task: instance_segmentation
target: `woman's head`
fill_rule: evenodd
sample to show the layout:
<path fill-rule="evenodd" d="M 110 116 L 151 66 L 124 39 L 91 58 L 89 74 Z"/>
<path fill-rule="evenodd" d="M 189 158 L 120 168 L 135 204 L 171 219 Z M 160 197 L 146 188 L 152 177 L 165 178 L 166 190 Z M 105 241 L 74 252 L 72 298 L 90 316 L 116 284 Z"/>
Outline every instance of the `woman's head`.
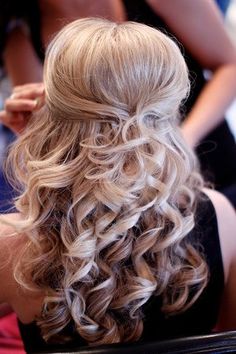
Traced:
<path fill-rule="evenodd" d="M 175 116 L 180 103 L 186 95 L 188 90 L 188 77 L 186 65 L 176 44 L 161 32 L 142 24 L 128 22 L 120 24 L 98 19 L 87 19 L 73 22 L 64 28 L 51 43 L 47 52 L 44 78 L 48 105 L 50 111 L 60 118 L 65 119 L 83 120 L 87 118 L 116 120 L 120 119 L 125 120 L 136 114 L 146 115 L 154 112 L 159 119 L 167 119 Z"/>
<path fill-rule="evenodd" d="M 47 294 L 44 315 L 39 322 L 46 338 L 58 333 L 71 321 L 81 336 L 91 343 L 107 343 L 139 339 L 142 332 L 142 321 L 141 306 L 154 294 L 161 294 L 163 298 L 163 311 L 171 313 L 181 311 L 191 304 L 201 292 L 206 280 L 206 269 L 203 260 L 193 247 L 185 243 L 185 237 L 194 225 L 193 207 L 197 190 L 202 180 L 195 172 L 194 158 L 183 142 L 176 125 L 179 107 L 188 90 L 188 75 L 184 61 L 176 45 L 159 31 L 141 24 L 131 23 L 118 24 L 98 19 L 83 19 L 70 24 L 58 34 L 50 46 L 46 55 L 45 76 L 46 105 L 33 119 L 28 128 L 12 149 L 10 160 L 13 165 L 15 178 L 21 183 L 21 194 L 16 202 L 17 209 L 24 215 L 24 222 L 16 225 L 28 235 L 29 241 L 15 271 L 15 275 L 21 286 L 44 289 Z"/>

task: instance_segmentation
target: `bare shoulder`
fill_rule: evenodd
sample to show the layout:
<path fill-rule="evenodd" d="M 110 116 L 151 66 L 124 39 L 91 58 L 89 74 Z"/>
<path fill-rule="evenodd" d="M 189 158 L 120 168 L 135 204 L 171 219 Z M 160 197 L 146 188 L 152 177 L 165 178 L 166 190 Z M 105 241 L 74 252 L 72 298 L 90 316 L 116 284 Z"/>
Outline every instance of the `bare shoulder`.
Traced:
<path fill-rule="evenodd" d="M 22 219 L 22 215 L 21 217 L 20 213 L 11 213 L 9 214 L 0 214 L 0 237 L 3 237 L 11 234 L 15 232 L 14 228 L 10 225 L 13 224 L 15 222 L 23 220 Z"/>
<path fill-rule="evenodd" d="M 42 310 L 42 305 L 45 294 L 43 291 L 35 291 L 33 292 L 26 289 L 19 284 L 15 278 L 14 274 L 15 268 L 15 261 L 20 259 L 21 252 L 24 247 L 27 237 L 22 233 L 18 233 L 12 225 L 19 225 L 19 222 L 24 221 L 23 217 L 19 214 L 7 214 L 9 215 L 0 216 L 0 283 L 5 285 L 0 287 L 0 303 L 8 303 L 16 313 L 19 319 L 24 323 L 29 323 L 35 320 L 36 317 L 39 316 Z"/>
<path fill-rule="evenodd" d="M 235 210 L 227 198 L 222 194 L 218 192 L 213 190 L 205 189 L 204 191 L 208 196 L 212 202 L 214 206 L 216 213 L 218 225 L 219 234 L 221 247 L 224 266 L 225 276 L 226 281 L 229 273 L 229 269 L 233 260 L 236 259 L 236 214 Z"/>
<path fill-rule="evenodd" d="M 221 331 L 230 330 L 236 330 L 236 303 L 235 299 L 236 295 L 236 213 L 233 207 L 227 199 L 221 194 L 215 191 L 209 190 L 204 190 L 211 200 L 215 208 L 217 217 L 220 240 L 225 274 L 225 285 L 218 321 L 216 328 Z"/>
<path fill-rule="evenodd" d="M 214 190 L 206 188 L 204 189 L 204 193 L 206 193 L 211 200 L 216 210 L 217 216 L 217 217 L 221 218 L 223 217 L 224 219 L 227 215 L 225 213 L 225 209 L 224 209 L 225 207 L 228 213 L 229 211 L 229 218 L 232 217 L 233 217 L 233 221 L 236 214 L 236 213 L 232 205 L 228 199 L 221 193 L 215 190 Z"/>
<path fill-rule="evenodd" d="M 14 258 L 14 252 L 16 252 L 18 248 L 24 241 L 24 239 L 23 234 L 18 233 L 14 227 L 13 226 L 14 224 L 23 220 L 22 216 L 18 213 L 11 213 L 13 214 L 8 214 L 0 215 L 0 269 L 6 263 L 6 259 L 10 259 L 13 255 Z"/>
<path fill-rule="evenodd" d="M 22 243 L 20 235 L 18 235 L 11 224 L 21 219 L 19 214 L 11 214 L 5 215 L 5 214 L 0 216 L 0 284 L 5 284 L 0 289 L 0 303 L 4 302 L 8 302 L 10 290 L 12 289 L 12 283 L 13 285 L 12 276 L 12 269 L 13 261 L 18 251 L 20 244 Z"/>
<path fill-rule="evenodd" d="M 0 215 L 0 266 L 2 262 L 2 259 L 6 258 L 4 256 L 7 252 L 10 247 L 12 255 L 14 252 L 15 246 L 20 243 L 22 243 L 23 235 L 17 232 L 13 225 L 18 222 L 22 221 L 22 216 L 18 213 L 11 213 L 13 214 L 8 214 Z"/>

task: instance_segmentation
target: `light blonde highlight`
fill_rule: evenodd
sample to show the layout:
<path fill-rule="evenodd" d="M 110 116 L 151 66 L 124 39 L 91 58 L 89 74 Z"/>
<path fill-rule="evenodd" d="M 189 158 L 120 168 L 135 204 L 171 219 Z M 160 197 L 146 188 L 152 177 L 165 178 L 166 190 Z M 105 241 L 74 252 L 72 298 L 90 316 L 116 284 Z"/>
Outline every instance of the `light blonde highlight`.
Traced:
<path fill-rule="evenodd" d="M 188 92 L 189 84 L 186 66 L 177 46 L 161 32 L 141 24 L 131 23 L 118 24 L 101 19 L 82 19 L 66 26 L 53 41 L 48 50 L 45 68 L 46 105 L 31 121 L 28 128 L 15 144 L 9 156 L 15 178 L 21 185 L 21 194 L 16 201 L 16 207 L 25 219 L 17 228 L 28 235 L 28 242 L 15 270 L 16 279 L 23 287 L 44 289 L 46 294 L 44 312 L 38 322 L 46 340 L 58 334 L 72 321 L 78 333 L 91 344 L 111 343 L 136 340 L 141 336 L 143 328 L 142 306 L 154 295 L 163 295 L 163 312 L 176 313 L 189 307 L 201 293 L 207 282 L 207 266 L 200 253 L 186 241 L 186 237 L 193 228 L 195 205 L 203 182 L 197 172 L 197 165 L 193 153 L 186 147 L 177 128 L 179 107 Z M 194 289 L 194 297 L 189 295 Z"/>

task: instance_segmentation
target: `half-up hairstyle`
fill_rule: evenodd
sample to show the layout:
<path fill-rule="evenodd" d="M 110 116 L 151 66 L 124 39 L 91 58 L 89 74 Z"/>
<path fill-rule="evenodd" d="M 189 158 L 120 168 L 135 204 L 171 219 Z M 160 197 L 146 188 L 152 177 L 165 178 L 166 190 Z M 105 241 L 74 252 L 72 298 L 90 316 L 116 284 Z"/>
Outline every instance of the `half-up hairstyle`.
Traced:
<path fill-rule="evenodd" d="M 16 207 L 25 220 L 16 224 L 17 231 L 26 233 L 28 241 L 15 267 L 15 278 L 24 288 L 45 290 L 44 310 L 38 323 L 46 340 L 61 333 L 68 323 L 72 323 L 75 329 L 88 343 L 95 344 L 137 340 L 141 336 L 143 328 L 142 306 L 153 296 L 160 295 L 163 299 L 163 311 L 170 315 L 187 309 L 200 295 L 207 282 L 207 266 L 199 251 L 188 242 L 186 237 L 194 226 L 194 211 L 202 181 L 196 170 L 196 162 L 192 152 L 186 146 L 177 127 L 180 104 L 188 93 L 189 83 L 186 66 L 178 48 L 172 40 L 157 30 L 142 24 L 129 22 L 118 24 L 104 20 L 86 18 L 67 25 L 55 38 L 47 50 L 44 77 L 47 104 L 31 120 L 27 128 L 14 145 L 9 157 L 13 172 L 21 191 L 16 201 Z"/>

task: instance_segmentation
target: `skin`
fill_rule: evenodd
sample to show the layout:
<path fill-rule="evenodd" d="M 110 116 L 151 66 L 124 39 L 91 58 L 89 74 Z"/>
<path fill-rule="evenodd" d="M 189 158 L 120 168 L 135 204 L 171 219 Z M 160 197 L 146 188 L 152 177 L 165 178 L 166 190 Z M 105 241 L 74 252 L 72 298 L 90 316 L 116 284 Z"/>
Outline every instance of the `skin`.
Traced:
<path fill-rule="evenodd" d="M 211 200 L 215 208 L 218 224 L 219 235 L 224 268 L 225 286 L 222 300 L 222 304 L 219 315 L 218 323 L 216 329 L 220 331 L 236 329 L 236 303 L 235 299 L 236 295 L 236 245 L 235 241 L 236 219 L 236 212 L 225 196 L 216 191 L 210 190 L 206 190 L 204 191 Z"/>
<path fill-rule="evenodd" d="M 215 208 L 217 217 L 220 240 L 223 261 L 225 280 L 225 286 L 221 309 L 219 315 L 219 319 L 217 327 L 218 330 L 225 330 L 236 329 L 236 304 L 235 300 L 236 294 L 236 245 L 235 241 L 236 219 L 236 213 L 229 201 L 221 194 L 215 191 L 206 189 L 205 192 L 211 200 Z M 5 284 L 5 286 L 0 288 L 0 303 L 8 303 L 14 310 L 17 314 L 20 320 L 24 323 L 32 322 L 41 311 L 43 301 L 45 294 L 40 291 L 32 293 L 31 291 L 21 289 L 14 278 L 12 265 L 15 255 L 17 255 L 26 241 L 26 237 L 22 234 L 8 238 L 4 237 L 13 233 L 12 227 L 6 225 L 0 224 L 0 237 L 2 237 L 0 244 L 0 284 Z M 8 127 L 12 127 L 18 134 L 24 128 L 16 126 L 14 117 L 21 113 L 26 126 L 29 115 L 29 113 L 34 111 L 35 107 L 30 110 L 30 103 L 34 102 L 36 97 L 43 105 L 44 97 L 44 92 L 41 84 L 34 84 L 22 86 L 15 88 L 14 95 L 6 103 L 4 111 L 0 112 L 0 119 L 7 122 Z M 17 221 L 21 216 L 20 214 L 10 214 L 7 216 L 11 222 L 14 217 Z M 28 106 L 28 112 L 24 111 Z"/>
<path fill-rule="evenodd" d="M 8 314 L 12 313 L 13 310 L 12 309 L 7 303 L 3 303 L 1 304 L 0 305 L 0 318 L 8 315 Z"/>
<path fill-rule="evenodd" d="M 43 300 L 45 296 L 44 292 L 40 290 L 33 292 L 22 288 L 15 280 L 13 272 L 13 266 L 14 260 L 19 254 L 26 241 L 26 236 L 20 234 L 13 236 L 14 231 L 11 226 L 0 224 L 0 236 L 1 240 L 0 251 L 0 281 L 4 284 L 0 291 L 0 302 L 5 312 L 6 308 L 6 304 L 8 304 L 12 310 L 16 313 L 19 319 L 24 323 L 29 323 L 35 320 L 37 316 L 39 316 L 42 310 Z M 7 217 L 11 220 L 17 220 L 21 219 L 20 214 L 9 214 Z"/>
<path fill-rule="evenodd" d="M 123 5 L 119 0 L 101 0 L 97 1 L 91 0 L 40 0 L 39 3 L 40 8 L 42 41 L 45 49 L 52 38 L 54 34 L 58 32 L 64 25 L 80 17 L 102 17 L 111 19 L 119 22 L 125 20 L 125 15 Z M 4 54 L 4 61 L 7 72 L 13 86 L 20 85 L 27 83 L 38 82 L 42 81 L 43 68 L 41 63 L 35 52 L 29 37 L 25 31 L 20 27 L 16 27 L 8 36 Z"/>
<path fill-rule="evenodd" d="M 166 23 L 173 33 L 200 64 L 203 68 L 208 69 L 213 73 L 212 77 L 199 96 L 197 101 L 182 126 L 182 131 L 188 143 L 192 146 L 196 146 L 200 139 L 204 138 L 209 132 L 221 122 L 227 109 L 236 96 L 236 50 L 228 35 L 225 30 L 223 19 L 213 0 L 200 0 L 196 1 L 182 0 L 175 1 L 171 0 L 147 0 L 147 2 L 152 8 Z"/>
<path fill-rule="evenodd" d="M 42 64 L 37 56 L 35 52 L 32 44 L 29 38 L 23 30 L 19 27 L 17 27 L 9 34 L 4 53 L 4 61 L 5 67 L 13 87 L 14 86 L 32 82 L 37 82 L 42 81 L 43 69 Z"/>
<path fill-rule="evenodd" d="M 31 84 L 27 84 L 20 86 L 16 86 L 13 90 L 12 94 L 5 102 L 5 109 L 0 112 L 0 122 L 12 130 L 15 134 L 19 134 L 26 127 L 28 120 L 33 112 L 41 108 L 44 103 L 44 85 L 41 83 L 35 83 Z"/>
<path fill-rule="evenodd" d="M 124 8 L 122 2 L 119 0 L 101 0 L 97 1 L 93 0 L 40 0 L 39 4 L 41 12 L 42 22 L 42 34 L 43 42 L 46 48 L 48 43 L 51 39 L 53 34 L 57 32 L 66 24 L 70 22 L 79 18 L 88 17 L 98 17 L 107 18 L 111 20 L 120 22 L 124 20 L 125 18 Z"/>

